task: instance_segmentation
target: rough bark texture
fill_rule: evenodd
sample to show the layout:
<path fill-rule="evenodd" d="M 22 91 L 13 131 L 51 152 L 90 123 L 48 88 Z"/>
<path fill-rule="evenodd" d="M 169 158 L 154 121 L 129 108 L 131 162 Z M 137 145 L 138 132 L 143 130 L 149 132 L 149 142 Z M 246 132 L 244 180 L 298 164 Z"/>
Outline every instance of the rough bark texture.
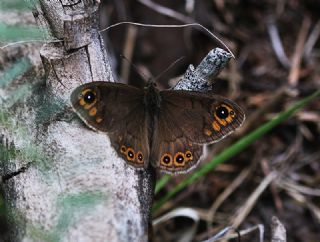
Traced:
<path fill-rule="evenodd" d="M 147 241 L 155 178 L 155 173 L 153 169 L 138 171 L 125 164 L 111 147 L 109 138 L 105 134 L 95 132 L 87 128 L 72 112 L 69 102 L 70 91 L 80 84 L 93 81 L 114 81 L 103 44 L 98 32 L 97 5 L 96 1 L 48 0 L 41 0 L 34 13 L 43 28 L 48 28 L 54 37 L 62 42 L 47 43 L 41 48 L 40 53 L 45 72 L 45 81 L 33 81 L 28 98 L 16 101 L 7 112 L 11 121 L 5 126 L 1 126 L 1 142 L 5 148 L 1 160 L 0 171 L 4 182 L 2 186 L 11 221 L 11 240 L 18 241 L 107 241 Z M 183 80 L 174 88 L 192 90 L 204 90 L 203 86 L 216 75 L 231 57 L 222 50 L 217 48 L 209 54 L 201 65 L 194 71 L 191 65 Z M 6 96 L 10 89 L 29 84 L 30 79 L 21 79 L 16 83 L 8 86 L 1 91 L 1 95 Z M 200 76 L 200 85 L 192 84 Z M 220 61 L 205 61 L 213 58 Z M 218 53 L 222 53 L 225 59 L 221 58 Z"/>
<path fill-rule="evenodd" d="M 35 15 L 43 26 L 48 28 L 54 37 L 64 41 L 49 43 L 43 46 L 40 52 L 45 71 L 45 82 L 33 87 L 33 95 L 26 101 L 17 105 L 10 118 L 18 122 L 14 129 L 1 131 L 5 134 L 4 143 L 8 138 L 22 155 L 14 154 L 2 163 L 2 173 L 6 180 L 3 187 L 8 208 L 12 211 L 12 240 L 37 241 L 53 240 L 68 241 L 105 241 L 106 237 L 110 241 L 147 241 L 149 217 L 153 194 L 154 176 L 152 171 L 137 171 L 128 166 L 119 158 L 111 147 L 108 137 L 104 134 L 94 132 L 87 128 L 74 116 L 69 104 L 69 97 L 72 89 L 82 83 L 94 81 L 114 81 L 103 44 L 98 32 L 97 19 L 97 4 L 92 1 L 40 1 L 40 5 L 35 11 Z M 22 138 L 17 126 L 26 128 L 26 134 Z"/>

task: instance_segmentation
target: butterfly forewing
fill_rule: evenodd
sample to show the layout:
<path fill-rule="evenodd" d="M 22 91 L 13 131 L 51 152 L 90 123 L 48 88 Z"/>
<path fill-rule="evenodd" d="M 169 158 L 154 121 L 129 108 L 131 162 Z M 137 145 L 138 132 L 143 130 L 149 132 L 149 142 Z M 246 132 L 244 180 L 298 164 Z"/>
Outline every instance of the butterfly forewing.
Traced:
<path fill-rule="evenodd" d="M 144 91 L 131 86 L 117 83 L 103 82 L 92 82 L 80 86 L 74 90 L 71 96 L 71 102 L 74 109 L 83 121 L 91 128 L 99 131 L 108 132 L 112 144 L 118 154 L 122 157 L 130 164 L 136 167 L 146 167 L 149 159 L 148 125 L 146 115 L 146 110 L 143 101 L 144 95 Z"/>
<path fill-rule="evenodd" d="M 231 133 L 241 126 L 245 118 L 244 113 L 238 105 L 228 99 L 216 95 L 197 92 L 175 91 L 168 90 L 160 92 L 162 100 L 162 109 L 166 111 L 173 121 L 179 124 L 179 127 L 184 134 L 192 143 L 203 144 L 213 143 L 218 141 Z"/>

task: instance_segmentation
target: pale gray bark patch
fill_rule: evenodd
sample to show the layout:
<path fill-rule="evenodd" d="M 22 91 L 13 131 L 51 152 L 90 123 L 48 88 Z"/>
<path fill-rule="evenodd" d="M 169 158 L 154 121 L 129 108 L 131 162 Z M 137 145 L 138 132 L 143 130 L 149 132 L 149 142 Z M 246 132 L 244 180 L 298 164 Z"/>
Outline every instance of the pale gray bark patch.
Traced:
<path fill-rule="evenodd" d="M 1 126 L 1 134 L 14 143 L 17 155 L 7 158 L 1 165 L 1 175 L 6 178 L 3 187 L 7 206 L 11 212 L 11 239 L 17 241 L 107 241 L 148 241 L 148 231 L 154 184 L 154 174 L 150 171 L 137 171 L 126 164 L 114 151 L 106 134 L 92 131 L 76 118 L 69 104 L 70 92 L 80 84 L 93 81 L 114 81 L 107 55 L 97 29 L 97 6 L 95 2 L 87 1 L 63 1 L 64 6 L 58 1 L 40 1 L 40 7 L 35 8 L 34 14 L 40 21 L 44 27 L 49 26 L 53 38 L 63 40 L 45 44 L 40 52 L 45 72 L 45 83 L 35 81 L 30 95 L 15 104 L 15 108 L 8 111 L 10 122 L 6 127 Z M 9 97 L 12 89 L 17 89 L 27 81 L 23 79 L 3 90 Z"/>
<path fill-rule="evenodd" d="M 1 90 L 4 96 L 12 96 L 12 90 L 18 89 L 23 85 L 33 85 L 24 98 L 20 99 L 9 109 L 5 110 L 9 121 L 0 127 L 0 135 L 15 146 L 15 154 L 2 159 L 0 173 L 6 178 L 3 188 L 7 206 L 10 210 L 11 228 L 11 239 L 17 241 L 107 241 L 147 241 L 155 180 L 155 171 L 151 167 L 147 170 L 138 171 L 126 164 L 115 152 L 107 135 L 90 130 L 77 118 L 71 109 L 69 99 L 71 91 L 80 84 L 93 81 L 114 81 L 106 52 L 97 28 L 97 1 L 40 0 L 40 5 L 35 7 L 34 14 L 43 28 L 48 28 L 55 39 L 61 39 L 61 42 L 46 43 L 39 51 L 45 72 L 45 81 L 21 77 Z M 210 58 L 206 58 L 196 71 L 189 69 L 176 89 L 193 90 L 204 90 L 208 80 L 217 74 L 222 64 L 212 68 L 211 62 L 207 63 Z"/>

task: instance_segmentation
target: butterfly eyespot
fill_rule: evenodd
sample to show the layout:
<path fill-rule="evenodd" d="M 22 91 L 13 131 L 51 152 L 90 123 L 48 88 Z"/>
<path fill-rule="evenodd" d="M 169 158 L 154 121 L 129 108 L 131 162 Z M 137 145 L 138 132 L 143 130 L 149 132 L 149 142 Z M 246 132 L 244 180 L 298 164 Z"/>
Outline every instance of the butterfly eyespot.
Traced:
<path fill-rule="evenodd" d="M 187 159 L 187 161 L 189 161 L 193 159 L 192 152 L 191 151 L 187 151 L 185 154 L 185 156 Z"/>
<path fill-rule="evenodd" d="M 84 91 L 83 94 L 83 100 L 86 102 L 84 103 L 91 104 L 96 100 L 96 93 L 93 91 L 89 89 L 88 89 Z"/>
<path fill-rule="evenodd" d="M 161 158 L 160 162 L 161 162 L 162 165 L 167 166 L 171 166 L 172 164 L 172 156 L 169 154 L 164 154 Z"/>
<path fill-rule="evenodd" d="M 90 89 L 84 89 L 79 96 L 79 103 L 81 107 L 82 105 L 84 109 L 88 110 L 92 108 L 94 106 L 97 101 L 97 97 L 96 92 Z M 92 116 L 94 116 L 93 114 Z"/>
<path fill-rule="evenodd" d="M 124 154 L 125 152 L 126 154 L 126 149 L 127 151 L 126 146 L 122 145 L 120 149 L 120 152 Z"/>
<path fill-rule="evenodd" d="M 219 132 L 221 128 L 220 126 L 226 126 L 233 121 L 236 114 L 235 113 L 233 109 L 229 105 L 225 104 L 221 104 L 215 108 L 214 116 L 215 120 L 213 121 L 212 126 L 215 131 Z"/>
<path fill-rule="evenodd" d="M 176 166 L 183 166 L 185 162 L 185 157 L 183 153 L 182 152 L 178 152 L 175 156 L 174 158 L 174 162 Z"/>
<path fill-rule="evenodd" d="M 218 118 L 221 119 L 226 119 L 229 115 L 229 111 L 227 107 L 220 105 L 222 106 L 217 107 L 215 112 Z"/>
<path fill-rule="evenodd" d="M 140 150 L 137 154 L 137 159 L 139 163 L 142 163 L 143 161 L 143 155 L 141 151 Z"/>
<path fill-rule="evenodd" d="M 133 149 L 132 148 L 128 148 L 126 153 L 127 155 L 127 160 L 132 161 L 135 159 L 135 154 Z"/>

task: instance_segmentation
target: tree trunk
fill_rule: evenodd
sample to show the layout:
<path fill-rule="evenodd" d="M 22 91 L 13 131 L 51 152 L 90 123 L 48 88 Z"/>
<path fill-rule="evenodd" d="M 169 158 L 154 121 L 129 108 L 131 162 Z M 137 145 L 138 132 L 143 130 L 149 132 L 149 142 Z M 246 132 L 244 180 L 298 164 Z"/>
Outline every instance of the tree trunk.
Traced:
<path fill-rule="evenodd" d="M 42 1 L 39 8 L 35 11 L 35 15 L 41 24 L 48 27 L 53 36 L 63 41 L 45 44 L 40 51 L 46 78 L 45 82 L 37 82 L 33 87 L 33 94 L 26 101 L 15 104 L 15 108 L 11 110 L 12 128 L 1 130 L 3 143 L 9 141 L 12 152 L 2 162 L 1 172 L 4 178 L 3 188 L 8 207 L 11 212 L 12 240 L 19 241 L 107 241 L 143 241 L 147 241 L 150 210 L 152 202 L 154 182 L 154 175 L 152 171 L 137 171 L 125 164 L 110 146 L 109 138 L 104 133 L 97 133 L 87 128 L 76 117 L 70 107 L 69 98 L 71 91 L 80 84 L 93 81 L 113 81 L 110 65 L 98 30 L 97 3 L 90 1 Z M 21 129 L 25 129 L 23 135 Z"/>
<path fill-rule="evenodd" d="M 27 97 L 15 101 L 2 110 L 2 119 L 0 128 L 1 158 L 0 172 L 3 179 L 3 191 L 11 223 L 11 240 L 18 241 L 147 241 L 155 180 L 155 173 L 153 169 L 138 171 L 126 164 L 111 147 L 109 137 L 105 134 L 92 131 L 83 124 L 72 111 L 69 102 L 70 92 L 80 84 L 93 81 L 114 81 L 106 52 L 98 31 L 98 6 L 96 1 L 68 0 L 40 0 L 40 5 L 35 9 L 34 14 L 40 24 L 51 33 L 54 38 L 61 40 L 45 44 L 40 51 L 41 59 L 44 67 L 45 81 L 38 81 L 36 77 L 27 79 L 23 77 L 7 85 L 0 91 L 4 98 L 11 95 L 13 90 L 27 85 L 29 92 Z M 207 81 L 217 74 L 230 58 L 229 54 L 220 49 L 214 49 L 204 60 L 195 71 L 191 65 L 175 89 L 198 90 L 208 90 Z M 29 59 L 26 63 L 31 64 Z"/>

